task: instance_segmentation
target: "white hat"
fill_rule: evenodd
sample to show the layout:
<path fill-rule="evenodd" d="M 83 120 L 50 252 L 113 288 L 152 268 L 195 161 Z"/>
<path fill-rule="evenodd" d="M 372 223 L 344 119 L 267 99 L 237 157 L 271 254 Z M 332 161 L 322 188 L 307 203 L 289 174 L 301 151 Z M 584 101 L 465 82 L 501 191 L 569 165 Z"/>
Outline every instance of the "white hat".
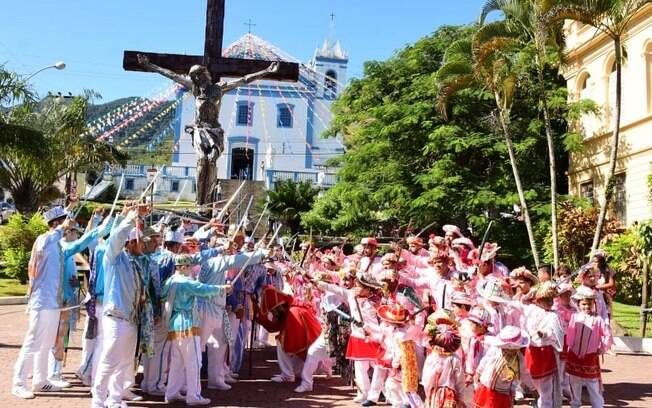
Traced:
<path fill-rule="evenodd" d="M 129 234 L 128 241 L 143 239 L 143 233 L 136 227 L 132 229 Z"/>
<path fill-rule="evenodd" d="M 170 230 L 166 231 L 164 242 L 170 242 L 183 244 L 184 240 L 184 233 L 183 229 L 180 228 L 175 231 Z"/>
<path fill-rule="evenodd" d="M 442 228 L 446 233 L 450 233 L 449 232 L 458 236 L 458 237 L 462 237 L 462 234 L 460 228 L 457 226 L 449 224 L 447 224 L 442 227 Z"/>
<path fill-rule="evenodd" d="M 246 236 L 244 242 L 247 244 L 254 244 L 255 242 L 254 243 L 254 238 L 250 236 Z"/>
<path fill-rule="evenodd" d="M 576 290 L 574 294 L 572 295 L 572 299 L 579 301 L 582 300 L 595 300 L 596 298 L 596 291 L 586 286 L 581 286 L 576 289 Z"/>
<path fill-rule="evenodd" d="M 43 214 L 44 220 L 45 218 L 46 223 L 48 223 L 56 219 L 61 218 L 67 216 L 67 214 L 65 210 L 60 206 L 57 206 L 50 209 Z"/>
<path fill-rule="evenodd" d="M 489 337 L 485 340 L 488 344 L 499 348 L 510 349 L 519 349 L 527 347 L 529 344 L 529 338 L 526 333 L 516 326 L 507 325 L 501 330 L 497 336 L 493 337 Z"/>
<path fill-rule="evenodd" d="M 472 241 L 469 238 L 463 237 L 459 238 L 457 238 L 452 241 L 452 246 L 462 245 L 466 246 L 471 249 L 475 248 L 475 246 Z"/>

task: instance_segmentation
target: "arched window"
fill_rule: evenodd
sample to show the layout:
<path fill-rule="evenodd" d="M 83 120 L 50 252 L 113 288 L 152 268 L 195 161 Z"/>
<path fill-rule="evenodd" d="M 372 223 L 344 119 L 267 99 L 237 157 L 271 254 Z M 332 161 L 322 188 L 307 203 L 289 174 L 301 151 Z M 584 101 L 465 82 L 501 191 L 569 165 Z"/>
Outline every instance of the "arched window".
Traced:
<path fill-rule="evenodd" d="M 591 75 L 586 72 L 579 75 L 577 83 L 577 90 L 581 99 L 586 99 L 590 98 L 590 83 Z"/>
<path fill-rule="evenodd" d="M 335 98 L 337 93 L 337 74 L 334 70 L 330 70 L 326 72 L 325 83 L 325 98 Z"/>

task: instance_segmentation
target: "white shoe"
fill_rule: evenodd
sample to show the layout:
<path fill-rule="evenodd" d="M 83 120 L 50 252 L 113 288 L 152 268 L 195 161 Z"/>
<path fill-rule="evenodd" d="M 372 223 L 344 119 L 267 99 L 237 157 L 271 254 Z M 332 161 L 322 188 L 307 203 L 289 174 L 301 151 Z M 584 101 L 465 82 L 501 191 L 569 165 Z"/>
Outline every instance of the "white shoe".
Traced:
<path fill-rule="evenodd" d="M 33 392 L 41 393 L 44 392 L 57 392 L 61 391 L 61 387 L 57 386 L 50 382 L 46 382 L 46 383 L 39 385 L 33 386 L 32 389 Z"/>
<path fill-rule="evenodd" d="M 277 383 L 293 382 L 296 380 L 293 378 L 286 378 L 281 375 L 276 375 L 271 378 L 271 381 Z"/>
<path fill-rule="evenodd" d="M 73 386 L 67 381 L 63 380 L 63 378 L 59 375 L 55 376 L 53 376 L 48 379 L 49 382 L 57 387 L 61 388 L 62 389 L 70 388 Z"/>
<path fill-rule="evenodd" d="M 178 394 L 176 395 L 175 395 L 168 397 L 165 398 L 165 403 L 167 404 L 179 401 L 180 402 L 185 402 L 185 398 L 182 395 Z"/>
<path fill-rule="evenodd" d="M 215 384 L 208 384 L 206 388 L 211 389 L 223 391 L 227 391 L 231 389 L 232 387 L 229 385 L 225 383 L 219 383 Z"/>
<path fill-rule="evenodd" d="M 143 397 L 134 393 L 130 390 L 126 389 L 123 393 L 122 398 L 123 401 L 129 401 L 133 402 L 142 401 L 145 399 Z"/>
<path fill-rule="evenodd" d="M 17 397 L 23 399 L 34 399 L 35 395 L 25 387 L 24 386 L 22 387 L 13 387 L 12 390 L 12 394 Z"/>
<path fill-rule="evenodd" d="M 237 378 L 235 379 L 239 378 L 239 373 L 230 373 L 229 376 L 233 377 L 231 378 Z"/>
<path fill-rule="evenodd" d="M 230 384 L 234 384 L 238 382 L 239 381 L 235 378 L 231 376 L 225 376 L 225 383 Z"/>
<path fill-rule="evenodd" d="M 299 393 L 311 392 L 312 391 L 312 387 L 307 387 L 302 384 L 300 385 L 294 389 L 294 392 Z"/>
<path fill-rule="evenodd" d="M 194 400 L 189 401 L 185 401 L 188 406 L 200 406 L 207 405 L 211 403 L 211 400 L 207 398 L 203 398 L 202 396 L 202 398 Z"/>
<path fill-rule="evenodd" d="M 362 395 L 363 394 L 358 394 L 353 400 L 354 403 L 361 403 L 366 400 L 367 400 L 366 396 Z"/>
<path fill-rule="evenodd" d="M 523 401 L 525 398 L 524 394 L 521 390 L 517 389 L 515 392 L 514 399 L 515 401 L 520 402 L 518 401 Z"/>

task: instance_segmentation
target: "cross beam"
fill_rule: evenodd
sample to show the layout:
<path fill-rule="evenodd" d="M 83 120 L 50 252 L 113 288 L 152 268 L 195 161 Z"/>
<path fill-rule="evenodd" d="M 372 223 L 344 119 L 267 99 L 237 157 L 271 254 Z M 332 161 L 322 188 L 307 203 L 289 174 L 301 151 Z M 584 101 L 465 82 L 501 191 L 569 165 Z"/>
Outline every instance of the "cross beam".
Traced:
<path fill-rule="evenodd" d="M 245 75 L 263 70 L 269 66 L 269 61 L 222 57 L 223 30 L 224 24 L 224 10 L 225 0 L 207 0 L 205 41 L 204 46 L 204 55 L 200 56 L 132 51 L 124 51 L 123 68 L 128 71 L 137 71 L 148 72 L 138 63 L 137 54 L 147 55 L 153 64 L 169 69 L 179 74 L 187 74 L 192 65 L 204 65 L 209 69 L 213 81 L 219 81 L 221 77 L 241 77 Z M 266 75 L 266 79 L 298 82 L 299 72 L 299 65 L 295 63 L 280 62 L 278 72 Z"/>

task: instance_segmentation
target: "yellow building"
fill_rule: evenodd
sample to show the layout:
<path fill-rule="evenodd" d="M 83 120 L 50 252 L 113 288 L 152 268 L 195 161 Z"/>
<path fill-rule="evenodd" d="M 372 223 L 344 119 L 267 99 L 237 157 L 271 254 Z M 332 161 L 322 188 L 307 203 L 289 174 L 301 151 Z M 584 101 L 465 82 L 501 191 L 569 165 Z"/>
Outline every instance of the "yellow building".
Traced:
<path fill-rule="evenodd" d="M 623 65 L 622 84 L 622 108 L 620 141 L 616 171 L 614 203 L 609 213 L 628 226 L 652 217 L 648 196 L 648 179 L 652 166 L 652 6 L 646 6 L 634 18 L 630 24 L 628 34 L 624 42 L 627 58 Z M 591 99 L 603 108 L 601 115 L 586 115 L 582 120 L 584 150 L 580 153 L 571 155 L 568 174 L 569 180 L 569 193 L 602 203 L 608 169 L 610 142 L 614 123 L 613 116 L 615 101 L 615 61 L 613 41 L 605 35 L 598 33 L 590 26 L 575 22 L 566 22 L 568 65 L 563 71 L 571 97 Z"/>

